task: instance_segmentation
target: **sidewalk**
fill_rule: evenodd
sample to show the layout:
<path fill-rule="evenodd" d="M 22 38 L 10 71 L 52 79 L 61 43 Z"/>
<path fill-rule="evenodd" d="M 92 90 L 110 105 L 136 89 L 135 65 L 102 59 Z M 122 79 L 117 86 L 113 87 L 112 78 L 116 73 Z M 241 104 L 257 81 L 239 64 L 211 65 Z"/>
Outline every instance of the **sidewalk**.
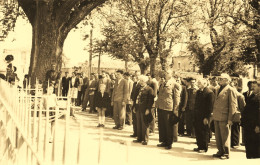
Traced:
<path fill-rule="evenodd" d="M 173 143 L 173 147 L 170 151 L 163 148 L 159 148 L 156 146 L 158 143 L 158 132 L 157 127 L 155 135 L 149 137 L 149 142 L 147 146 L 144 146 L 140 144 L 133 143 L 134 138 L 129 137 L 132 133 L 132 126 L 127 126 L 122 130 L 113 130 L 114 123 L 111 118 L 106 118 L 105 128 L 97 128 L 98 120 L 97 114 L 90 114 L 87 112 L 77 112 L 75 115 L 77 119 L 70 119 L 69 146 L 69 160 L 71 165 L 76 164 L 79 134 L 79 121 L 82 120 L 83 126 L 81 146 L 80 159 L 82 164 L 98 164 L 98 160 L 100 164 L 167 164 L 173 164 L 177 161 L 186 164 L 185 162 L 189 162 L 189 164 L 193 164 L 202 163 L 202 161 L 212 164 L 226 163 L 243 162 L 248 161 L 246 158 L 244 146 L 241 146 L 237 149 L 231 149 L 230 160 L 222 160 L 212 157 L 213 154 L 217 152 L 214 138 L 211 139 L 209 150 L 207 153 L 198 153 L 193 151 L 193 148 L 196 148 L 195 139 L 186 137 L 179 137 L 178 142 Z M 64 131 L 65 120 L 61 119 L 59 120 L 58 141 L 58 160 L 62 160 L 63 139 L 62 138 Z M 254 164 L 254 161 L 249 162 Z"/>

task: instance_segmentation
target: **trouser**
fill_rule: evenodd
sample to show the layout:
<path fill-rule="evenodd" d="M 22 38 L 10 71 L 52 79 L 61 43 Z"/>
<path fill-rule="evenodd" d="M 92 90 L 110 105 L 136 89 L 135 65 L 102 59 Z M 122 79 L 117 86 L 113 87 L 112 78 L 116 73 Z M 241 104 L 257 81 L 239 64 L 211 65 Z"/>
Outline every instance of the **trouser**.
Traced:
<path fill-rule="evenodd" d="M 236 122 L 232 124 L 231 129 L 231 144 L 232 148 L 234 146 L 239 146 L 240 132 L 240 124 L 237 122 Z"/>
<path fill-rule="evenodd" d="M 186 111 L 186 125 L 187 135 L 190 136 L 195 136 L 194 119 L 195 119 L 194 114 L 194 112 L 192 111 Z"/>
<path fill-rule="evenodd" d="M 136 116 L 137 122 L 137 140 L 140 141 L 144 141 L 148 142 L 149 138 L 149 124 L 145 124 L 144 119 L 144 115 L 145 115 L 143 111 L 142 113 L 142 111 L 138 106 L 137 104 Z"/>
<path fill-rule="evenodd" d="M 195 127 L 196 139 L 197 145 L 199 150 L 203 150 L 207 151 L 208 149 L 209 133 L 209 126 L 208 124 L 204 125 L 203 120 L 204 119 L 199 119 L 195 121 Z"/>
<path fill-rule="evenodd" d="M 126 108 L 125 104 L 123 107 L 122 102 L 123 101 L 114 101 L 113 104 L 113 118 L 115 122 L 115 125 L 118 127 L 124 127 L 125 123 L 125 118 Z"/>
<path fill-rule="evenodd" d="M 88 92 L 85 92 L 84 97 L 82 104 L 82 109 L 86 109 L 87 105 L 89 101 L 89 99 L 90 97 Z"/>
<path fill-rule="evenodd" d="M 137 105 L 135 105 L 134 107 L 133 105 L 132 112 L 133 116 L 132 114 L 133 123 L 133 135 L 137 135 L 137 116 L 136 112 L 137 108 Z M 135 113 L 133 112 L 135 109 Z"/>
<path fill-rule="evenodd" d="M 132 125 L 132 105 L 130 104 L 126 104 L 126 123 L 130 125 Z"/>
<path fill-rule="evenodd" d="M 95 111 L 94 102 L 94 97 L 95 99 L 94 95 L 89 95 L 89 100 L 90 108 L 90 112 L 94 112 Z"/>
<path fill-rule="evenodd" d="M 230 149 L 230 133 L 231 135 L 230 127 L 227 123 L 227 121 L 214 121 L 215 131 L 216 145 L 217 143 L 218 154 L 223 155 L 229 155 Z"/>
<path fill-rule="evenodd" d="M 242 127 L 241 131 L 242 129 L 242 143 L 245 144 L 245 131 L 243 127 Z"/>
<path fill-rule="evenodd" d="M 109 116 L 112 117 L 113 115 L 113 107 L 111 105 L 111 98 L 110 96 L 108 102 L 109 100 L 109 104 L 105 113 L 107 115 L 105 116 Z"/>
<path fill-rule="evenodd" d="M 181 111 L 179 111 L 179 115 L 180 119 L 178 125 L 178 133 L 183 135 L 185 131 L 184 127 L 185 123 L 185 119 L 184 121 L 185 117 L 185 112 Z"/>
<path fill-rule="evenodd" d="M 68 88 L 63 88 L 62 91 L 62 96 L 65 97 L 67 96 L 68 92 Z"/>
<path fill-rule="evenodd" d="M 166 145 L 172 145 L 173 139 L 173 127 L 170 123 L 170 118 L 173 112 L 172 111 L 168 111 L 160 109 L 158 109 L 158 119 L 159 135 L 159 142 L 166 143 Z"/>
<path fill-rule="evenodd" d="M 154 133 L 155 131 L 155 113 L 156 109 L 154 106 L 152 109 L 151 107 L 151 111 L 153 118 L 153 119 L 149 126 L 149 131 L 150 133 Z"/>
<path fill-rule="evenodd" d="M 77 100 L 77 105 L 80 106 L 81 105 L 82 91 L 78 91 Z"/>
<path fill-rule="evenodd" d="M 244 129 L 245 133 L 245 141 L 246 157 L 249 159 L 256 158 L 260 158 L 260 133 L 256 134 L 254 130 L 255 129 L 250 129 L 246 128 Z"/>

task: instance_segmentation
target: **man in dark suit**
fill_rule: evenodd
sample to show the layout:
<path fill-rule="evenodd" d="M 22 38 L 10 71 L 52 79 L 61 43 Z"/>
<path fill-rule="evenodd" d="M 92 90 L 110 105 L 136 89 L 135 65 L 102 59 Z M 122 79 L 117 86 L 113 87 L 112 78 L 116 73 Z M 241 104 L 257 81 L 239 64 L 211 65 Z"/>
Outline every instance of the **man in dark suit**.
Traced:
<path fill-rule="evenodd" d="M 179 82 L 182 84 L 182 88 L 179 109 L 179 114 L 180 120 L 178 126 L 178 130 L 179 136 L 184 136 L 184 132 L 185 130 L 184 131 L 185 120 L 184 122 L 185 118 L 185 111 L 187 103 L 188 94 L 187 93 L 187 89 L 184 83 L 183 82 Z"/>
<path fill-rule="evenodd" d="M 133 88 L 131 94 L 131 99 L 133 103 L 132 112 L 133 116 L 132 114 L 133 124 L 133 134 L 129 136 L 132 137 L 137 137 L 137 127 L 136 112 L 136 100 L 139 93 L 139 91 L 141 87 L 139 83 L 139 78 L 140 74 L 138 73 L 136 73 L 134 77 L 134 81 Z"/>
<path fill-rule="evenodd" d="M 207 86 L 207 80 L 203 78 L 197 80 L 197 82 L 199 89 L 196 94 L 195 107 L 194 111 L 195 113 L 195 127 L 196 139 L 198 148 L 194 148 L 194 151 L 201 153 L 207 152 L 208 148 L 209 134 L 209 124 L 210 116 L 212 112 L 214 99 L 214 94 Z"/>
<path fill-rule="evenodd" d="M 113 118 L 115 122 L 115 127 L 112 128 L 114 129 L 123 130 L 125 123 L 126 110 L 126 106 L 128 95 L 128 86 L 127 79 L 126 81 L 123 77 L 123 73 L 125 73 L 121 70 L 117 70 L 116 73 L 117 80 L 116 80 L 114 88 L 112 95 L 111 104 L 113 107 L 113 113 L 114 117 Z"/>
<path fill-rule="evenodd" d="M 90 109 L 89 113 L 94 113 L 95 111 L 94 103 L 95 97 L 94 97 L 98 87 L 98 80 L 97 82 L 96 77 L 94 73 L 91 73 L 91 74 L 88 87 L 85 92 L 84 100 L 82 105 L 82 109 L 85 110 L 87 106 L 88 100 L 90 105 Z"/>
<path fill-rule="evenodd" d="M 62 96 L 65 97 L 67 96 L 69 88 L 70 78 L 68 75 L 68 72 L 65 72 L 65 76 L 63 77 L 62 78 Z"/>
<path fill-rule="evenodd" d="M 243 112 L 242 113 L 241 124 L 244 129 L 245 133 L 245 139 L 246 157 L 249 159 L 260 158 L 260 82 L 251 82 L 251 88 L 253 91 L 254 95 L 250 97 L 247 99 L 247 103 Z"/>

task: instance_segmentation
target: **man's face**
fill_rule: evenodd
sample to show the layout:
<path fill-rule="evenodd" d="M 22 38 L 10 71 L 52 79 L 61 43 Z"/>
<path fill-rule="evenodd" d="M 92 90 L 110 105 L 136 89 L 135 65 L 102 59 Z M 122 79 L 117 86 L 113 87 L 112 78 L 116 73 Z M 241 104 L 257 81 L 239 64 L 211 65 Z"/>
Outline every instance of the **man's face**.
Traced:
<path fill-rule="evenodd" d="M 203 89 L 205 87 L 203 83 L 200 81 L 197 82 L 198 88 Z"/>
<path fill-rule="evenodd" d="M 219 78 L 219 84 L 222 85 L 227 85 L 229 82 L 227 78 Z"/>
<path fill-rule="evenodd" d="M 91 75 L 90 78 L 92 81 L 94 79 L 94 75 Z"/>
<path fill-rule="evenodd" d="M 216 86 L 217 84 L 217 80 L 215 79 L 213 79 L 210 81 L 211 85 Z"/>
<path fill-rule="evenodd" d="M 259 93 L 259 86 L 255 83 L 254 82 L 251 86 L 253 93 L 255 94 Z"/>
<path fill-rule="evenodd" d="M 53 69 L 51 70 L 55 70 L 56 69 L 56 65 L 54 63 L 51 68 Z"/>
<path fill-rule="evenodd" d="M 68 72 L 66 72 L 65 74 L 66 78 L 68 76 Z"/>
<path fill-rule="evenodd" d="M 117 79 L 121 79 L 123 76 L 120 72 L 116 72 L 116 77 Z"/>
<path fill-rule="evenodd" d="M 196 81 L 194 80 L 192 80 L 191 79 L 190 84 L 192 88 L 195 87 L 196 83 Z"/>

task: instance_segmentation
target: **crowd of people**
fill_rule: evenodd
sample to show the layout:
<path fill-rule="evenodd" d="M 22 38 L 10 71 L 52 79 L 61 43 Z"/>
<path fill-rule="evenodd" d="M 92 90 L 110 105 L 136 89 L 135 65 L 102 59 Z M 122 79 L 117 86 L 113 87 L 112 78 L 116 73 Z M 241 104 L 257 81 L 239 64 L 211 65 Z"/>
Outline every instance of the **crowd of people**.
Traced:
<path fill-rule="evenodd" d="M 230 148 L 237 148 L 241 145 L 245 145 L 246 155 L 247 159 L 260 158 L 260 81 L 248 81 L 248 92 L 242 93 L 241 85 L 238 85 L 237 79 L 232 79 L 229 75 L 224 73 L 219 76 L 213 77 L 181 77 L 169 71 L 163 71 L 156 77 L 150 74 L 142 75 L 138 72 L 131 74 L 122 70 L 118 70 L 114 73 L 110 74 L 104 71 L 99 75 L 92 73 L 89 78 L 81 73 L 73 72 L 71 76 L 66 71 L 65 76 L 61 77 L 60 73 L 55 71 L 56 66 L 52 64 L 52 67 L 46 74 L 45 82 L 43 82 L 43 88 L 46 94 L 46 100 L 48 100 L 47 96 L 54 96 L 53 93 L 57 95 L 58 87 L 62 89 L 62 96 L 70 98 L 72 106 L 80 106 L 82 111 L 86 112 L 89 105 L 89 113 L 98 113 L 98 127 L 105 127 L 105 117 L 112 117 L 116 125 L 112 129 L 123 130 L 126 125 L 133 126 L 133 132 L 130 136 L 134 138 L 133 142 L 148 146 L 149 140 L 149 136 L 155 134 L 155 128 L 158 121 L 159 142 L 158 147 L 163 147 L 166 149 L 171 149 L 173 143 L 178 142 L 178 137 L 186 136 L 190 138 L 196 138 L 196 146 L 193 151 L 200 153 L 208 152 L 210 139 L 214 134 L 218 152 L 212 156 L 222 159 L 229 159 L 230 155 Z M 7 68 L 6 80 L 12 83 L 13 79 L 9 77 L 8 69 Z M 16 70 L 9 63 L 8 68 L 12 67 L 12 73 Z M 9 57 L 6 60 L 10 62 L 13 58 Z M 57 103 L 53 102 L 53 110 Z M 51 92 L 45 87 L 50 86 Z"/>
<path fill-rule="evenodd" d="M 75 100 L 75 104 L 82 107 L 82 111 L 86 111 L 86 107 L 89 105 L 90 113 L 98 113 L 98 127 L 105 127 L 105 116 L 113 118 L 115 123 L 113 129 L 122 130 L 127 125 L 133 125 L 133 134 L 129 136 L 136 138 L 133 142 L 148 146 L 149 136 L 154 134 L 156 122 L 158 120 L 159 142 L 158 147 L 163 147 L 166 149 L 171 149 L 174 142 L 178 142 L 178 137 L 185 136 L 196 139 L 197 146 L 193 151 L 203 153 L 207 152 L 211 136 L 215 136 L 218 152 L 212 156 L 222 159 L 229 159 L 230 153 L 230 148 L 237 148 L 241 145 L 245 145 L 246 153 L 246 158 L 260 158 L 260 92 L 259 81 L 248 81 L 248 92 L 242 93 L 242 89 L 238 84 L 237 79 L 232 79 L 229 75 L 224 73 L 216 77 L 197 78 L 191 77 L 181 77 L 173 74 L 169 71 L 163 72 L 157 77 L 149 74 L 142 75 L 138 72 L 131 74 L 118 69 L 115 73 L 109 74 L 104 71 L 98 76 L 92 73 L 89 79 L 75 72 L 70 79 L 67 73 L 62 79 L 62 85 L 63 95 L 66 96 L 69 88 L 73 88 L 77 89 L 77 96 L 71 95 Z M 240 128 L 242 125 L 242 137 L 240 137 Z M 77 75 L 74 81 L 75 74 Z"/>

